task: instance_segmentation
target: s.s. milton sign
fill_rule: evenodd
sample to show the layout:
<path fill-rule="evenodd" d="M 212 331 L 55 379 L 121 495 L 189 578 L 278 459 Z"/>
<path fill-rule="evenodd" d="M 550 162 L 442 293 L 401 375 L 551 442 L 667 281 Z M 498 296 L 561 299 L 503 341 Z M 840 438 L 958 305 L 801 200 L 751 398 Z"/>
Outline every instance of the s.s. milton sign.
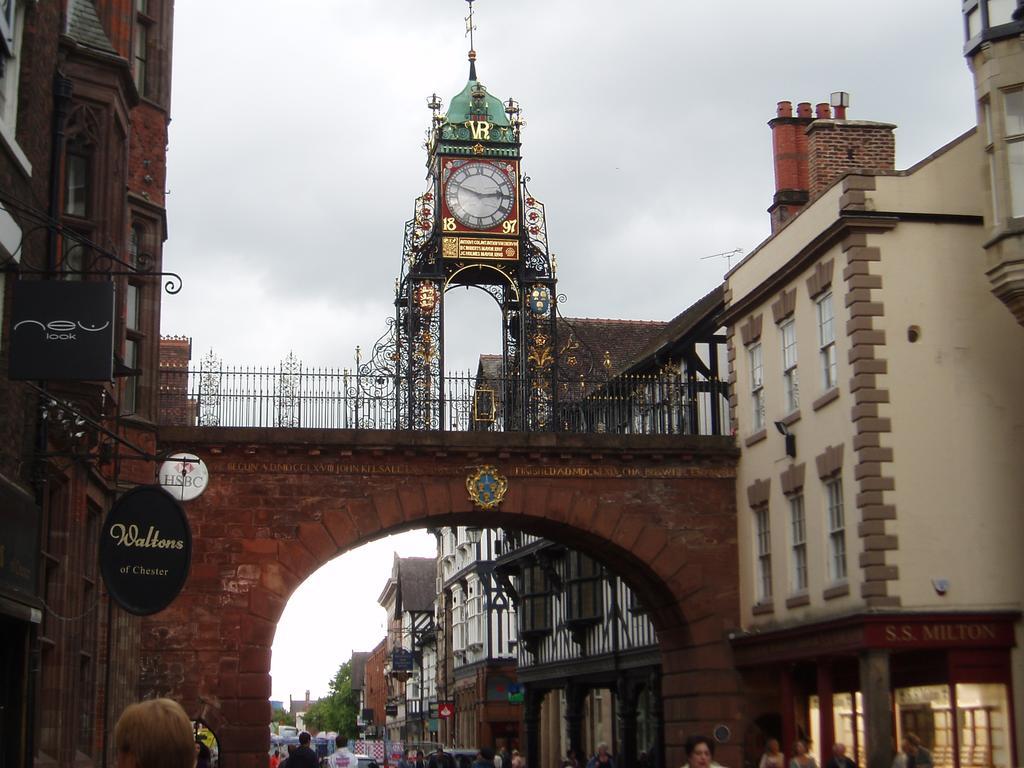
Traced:
<path fill-rule="evenodd" d="M 112 282 L 83 282 L 19 280 L 13 285 L 9 378 L 17 380 L 55 380 L 110 381 L 113 371 L 114 287 Z"/>
<path fill-rule="evenodd" d="M 99 555 L 101 572 L 111 597 L 128 612 L 138 615 L 148 615 L 166 608 L 181 591 L 189 573 L 192 543 L 190 528 L 181 504 L 159 486 L 140 486 L 126 493 L 112 506 L 102 529 Z"/>

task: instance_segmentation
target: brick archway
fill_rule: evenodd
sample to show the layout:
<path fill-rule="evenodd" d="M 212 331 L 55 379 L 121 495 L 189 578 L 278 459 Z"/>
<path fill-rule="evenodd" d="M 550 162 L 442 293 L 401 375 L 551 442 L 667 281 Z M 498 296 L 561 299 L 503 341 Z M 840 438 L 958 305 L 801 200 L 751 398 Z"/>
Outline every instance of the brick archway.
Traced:
<path fill-rule="evenodd" d="M 212 477 L 206 494 L 186 505 L 194 540 L 192 571 L 182 594 L 168 609 L 143 621 L 142 695 L 171 695 L 217 732 L 224 768 L 265 768 L 268 739 L 271 651 L 276 626 L 290 595 L 308 576 L 334 557 L 385 534 L 441 524 L 509 525 L 567 543 L 597 558 L 625 577 L 651 613 L 662 651 L 662 689 L 667 766 L 680 765 L 685 737 L 724 724 L 741 735 L 744 716 L 727 633 L 739 626 L 734 483 L 736 452 L 729 438 L 534 434 L 367 432 L 287 430 L 165 428 L 160 436 L 165 449 L 194 451 L 207 462 Z M 498 512 L 482 512 L 473 506 L 464 487 L 468 472 L 482 463 L 495 464 L 509 479 L 508 493 Z M 720 762 L 739 765 L 741 746 L 724 744 Z"/>

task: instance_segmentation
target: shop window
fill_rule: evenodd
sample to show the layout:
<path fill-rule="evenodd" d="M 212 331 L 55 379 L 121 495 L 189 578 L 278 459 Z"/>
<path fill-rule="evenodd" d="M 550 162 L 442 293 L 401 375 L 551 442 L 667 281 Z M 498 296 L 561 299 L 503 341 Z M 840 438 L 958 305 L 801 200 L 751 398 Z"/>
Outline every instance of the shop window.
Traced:
<path fill-rule="evenodd" d="M 782 346 L 783 380 L 786 413 L 791 413 L 799 409 L 799 389 L 797 367 L 797 351 L 795 322 L 791 317 L 780 326 Z"/>
<path fill-rule="evenodd" d="M 839 476 L 828 479 L 825 483 L 827 506 L 827 516 L 829 551 L 828 563 L 829 567 L 829 576 L 832 582 L 841 582 L 847 579 L 847 561 L 842 480 Z"/>
<path fill-rule="evenodd" d="M 599 620 L 603 614 L 603 595 L 601 566 L 592 559 L 578 552 L 570 552 L 568 559 L 568 570 L 566 585 L 568 595 L 567 618 L 568 622 L 586 622 Z"/>
<path fill-rule="evenodd" d="M 901 744 L 908 735 L 914 735 L 919 739 L 922 746 L 931 756 L 935 768 L 953 768 L 954 764 L 952 729 L 952 722 L 949 687 L 945 685 L 929 685 L 896 689 L 894 698 L 897 718 L 897 739 Z"/>
<path fill-rule="evenodd" d="M 761 343 L 756 342 L 748 346 L 748 358 L 750 370 L 750 391 L 752 414 L 751 432 L 757 432 L 765 428 L 765 396 L 763 384 L 763 353 Z"/>
<path fill-rule="evenodd" d="M 1010 732 L 1008 713 L 1008 699 L 1006 686 L 1002 684 L 986 684 L 962 683 L 956 685 L 956 704 L 961 768 L 978 767 L 1007 768 L 1011 765 Z"/>
<path fill-rule="evenodd" d="M 822 381 L 824 392 L 836 387 L 838 383 L 837 370 L 837 356 L 836 352 L 833 303 L 833 297 L 831 292 L 827 292 L 816 301 L 818 329 L 819 352 L 822 371 Z"/>

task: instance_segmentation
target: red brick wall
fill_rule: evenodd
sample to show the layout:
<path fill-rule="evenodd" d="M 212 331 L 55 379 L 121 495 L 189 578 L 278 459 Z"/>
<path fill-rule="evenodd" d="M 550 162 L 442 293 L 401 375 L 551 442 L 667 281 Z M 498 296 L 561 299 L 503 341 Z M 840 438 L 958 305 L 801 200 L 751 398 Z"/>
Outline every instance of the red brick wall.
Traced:
<path fill-rule="evenodd" d="M 191 358 L 191 339 L 184 337 L 161 337 L 160 342 L 159 403 L 158 419 L 160 424 L 184 426 L 194 423 L 196 406 L 187 399 L 188 365 Z"/>
<path fill-rule="evenodd" d="M 380 729 L 384 729 L 385 719 L 386 687 L 384 672 L 384 667 L 386 659 L 386 641 L 382 639 L 380 643 L 374 648 L 367 660 L 364 679 L 366 707 L 372 709 L 374 714 L 373 723 Z"/>
<path fill-rule="evenodd" d="M 164 428 L 160 436 L 167 446 L 190 445 L 207 462 L 212 476 L 208 492 L 188 505 L 194 540 L 191 575 L 182 594 L 170 608 L 145 620 L 143 630 L 143 690 L 146 695 L 170 694 L 213 727 L 221 743 L 223 768 L 265 768 L 269 711 L 271 647 L 277 622 L 290 595 L 305 578 L 340 553 L 393 531 L 446 524 L 507 525 L 568 542 L 621 572 L 650 612 L 661 642 L 667 763 L 681 764 L 683 739 L 723 721 L 740 734 L 747 726 L 727 634 L 739 624 L 734 481 L 735 450 L 729 439 L 665 437 L 351 432 L 337 431 Z M 481 463 L 493 463 L 511 479 L 501 509 L 484 513 L 474 508 L 465 488 L 466 476 Z M 739 748 L 722 747 L 722 764 L 740 764 Z"/>
<path fill-rule="evenodd" d="M 877 171 L 893 170 L 895 166 L 895 141 L 892 124 L 878 123 L 819 120 L 814 122 L 807 128 L 809 191 L 811 199 L 821 194 L 847 173 L 860 170 Z"/>
<path fill-rule="evenodd" d="M 132 142 L 130 147 L 128 185 L 130 192 L 155 205 L 162 207 L 165 203 L 166 161 L 166 149 L 168 142 L 167 122 L 169 116 L 162 110 L 146 101 L 131 110 L 132 128 Z"/>

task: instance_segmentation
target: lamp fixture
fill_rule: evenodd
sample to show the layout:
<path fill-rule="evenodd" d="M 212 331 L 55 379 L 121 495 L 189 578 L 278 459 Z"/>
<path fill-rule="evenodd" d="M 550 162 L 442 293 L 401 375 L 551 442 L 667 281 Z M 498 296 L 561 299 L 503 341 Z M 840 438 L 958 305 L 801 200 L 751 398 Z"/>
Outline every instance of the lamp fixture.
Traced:
<path fill-rule="evenodd" d="M 790 432 L 786 423 L 780 420 L 773 423 L 779 433 L 784 436 L 785 446 L 785 451 L 786 455 L 792 458 L 796 458 L 796 436 Z"/>

